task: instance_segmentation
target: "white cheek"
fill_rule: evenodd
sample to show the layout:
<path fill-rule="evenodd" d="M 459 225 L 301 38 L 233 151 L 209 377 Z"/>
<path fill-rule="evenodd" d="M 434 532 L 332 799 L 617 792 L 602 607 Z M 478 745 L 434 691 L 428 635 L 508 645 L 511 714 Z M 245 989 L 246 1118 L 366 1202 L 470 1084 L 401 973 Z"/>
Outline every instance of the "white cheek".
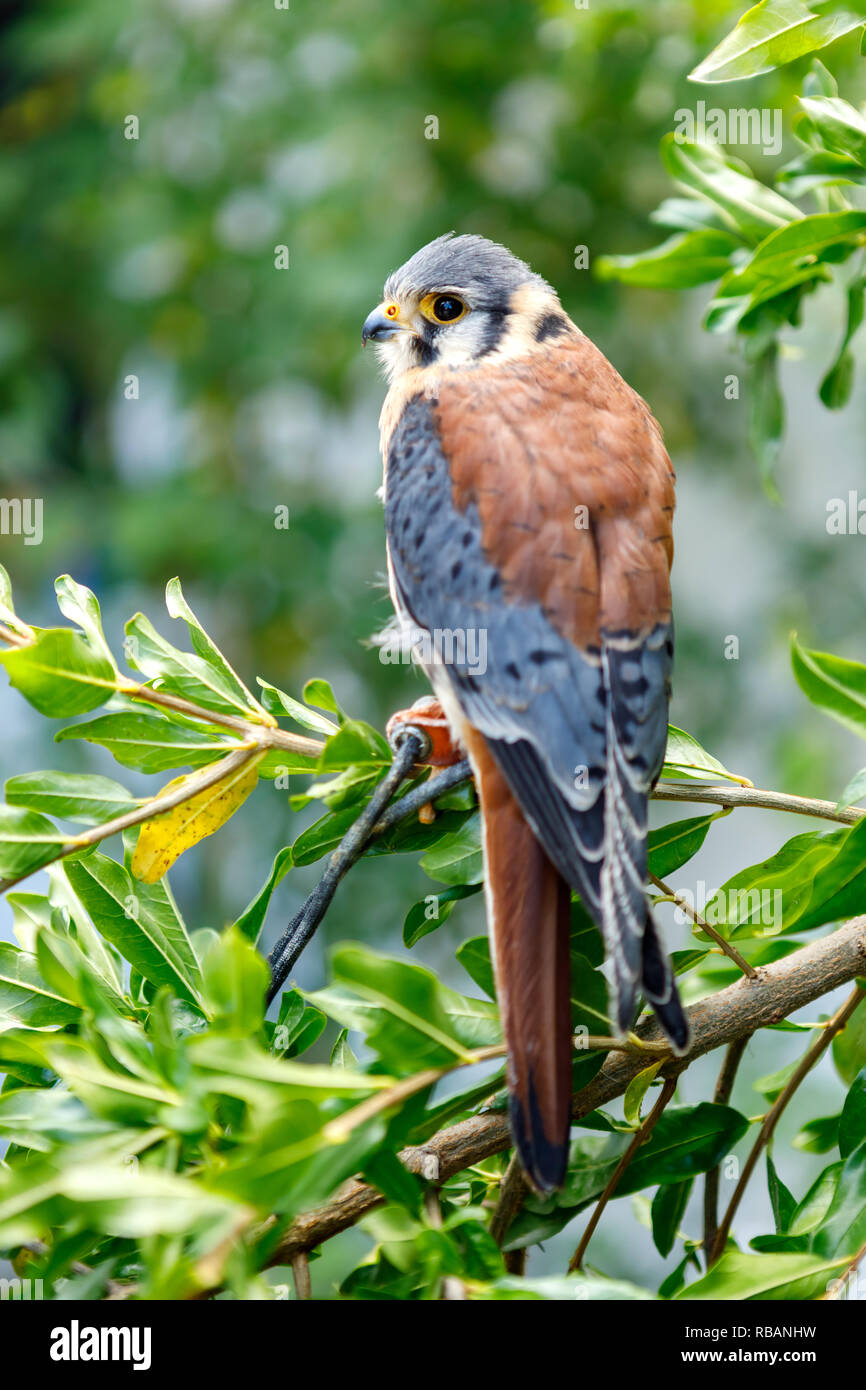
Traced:
<path fill-rule="evenodd" d="M 407 333 L 398 333 L 393 337 L 383 342 L 374 344 L 379 363 L 390 384 L 404 372 L 417 364 L 414 359 L 412 348 L 414 336 Z"/>
<path fill-rule="evenodd" d="M 470 313 L 459 323 L 442 330 L 436 338 L 435 347 L 438 364 L 453 367 L 473 361 L 478 357 L 483 335 L 483 325 L 480 316 Z"/>

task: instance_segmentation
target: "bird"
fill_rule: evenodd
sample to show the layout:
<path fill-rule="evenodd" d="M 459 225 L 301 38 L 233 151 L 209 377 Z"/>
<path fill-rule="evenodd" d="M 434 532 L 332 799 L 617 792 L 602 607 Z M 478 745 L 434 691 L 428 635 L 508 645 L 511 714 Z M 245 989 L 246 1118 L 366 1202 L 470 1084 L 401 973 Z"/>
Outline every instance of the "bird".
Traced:
<path fill-rule="evenodd" d="M 486 914 L 507 1055 L 510 1127 L 521 1166 L 531 1188 L 543 1196 L 561 1187 L 567 1171 L 571 1113 L 570 915 L 574 892 L 601 931 L 608 961 L 613 1031 L 622 1036 L 633 1026 L 640 994 L 650 1004 L 675 1053 L 687 1049 L 690 1030 L 646 892 L 648 799 L 665 759 L 673 650 L 670 579 L 675 475 L 651 409 L 566 313 L 554 288 L 506 247 L 477 235 L 448 233 L 426 244 L 386 279 L 382 300 L 363 323 L 362 344 L 372 341 L 389 384 L 379 421 L 389 588 L 397 620 L 410 639 L 422 638 L 423 664 L 458 745 L 470 759 L 480 801 Z"/>

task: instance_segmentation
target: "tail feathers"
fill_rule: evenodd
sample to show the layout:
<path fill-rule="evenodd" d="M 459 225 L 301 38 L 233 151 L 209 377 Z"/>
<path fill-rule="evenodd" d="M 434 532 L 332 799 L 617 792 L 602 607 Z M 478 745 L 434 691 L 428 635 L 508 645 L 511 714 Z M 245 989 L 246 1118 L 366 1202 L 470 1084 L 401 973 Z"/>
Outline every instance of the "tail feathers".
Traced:
<path fill-rule="evenodd" d="M 480 739 L 467 739 L 479 780 L 484 822 L 485 878 L 498 998 L 508 1052 L 508 1075 L 511 1127 L 521 1164 L 529 1182 L 541 1194 L 561 1186 L 567 1168 L 570 1128 L 572 1039 L 570 1001 L 570 889 L 547 857 L 521 811 L 496 763 Z"/>
<path fill-rule="evenodd" d="M 642 947 L 642 978 L 643 990 L 662 1028 L 676 1051 L 682 1053 L 688 1048 L 691 1034 L 690 1027 L 679 997 L 672 968 L 659 937 L 657 928 L 651 913 L 647 911 Z"/>

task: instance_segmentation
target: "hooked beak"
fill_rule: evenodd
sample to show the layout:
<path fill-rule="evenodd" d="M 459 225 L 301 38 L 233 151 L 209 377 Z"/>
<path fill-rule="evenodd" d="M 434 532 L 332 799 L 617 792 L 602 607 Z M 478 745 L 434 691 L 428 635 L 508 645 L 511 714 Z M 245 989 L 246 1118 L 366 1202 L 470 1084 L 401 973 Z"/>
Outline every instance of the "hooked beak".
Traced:
<path fill-rule="evenodd" d="M 406 325 L 399 322 L 395 311 L 396 305 L 383 303 L 378 306 L 366 319 L 362 328 L 362 346 L 366 346 L 368 340 L 379 342 L 385 341 L 398 332 L 408 331 Z"/>

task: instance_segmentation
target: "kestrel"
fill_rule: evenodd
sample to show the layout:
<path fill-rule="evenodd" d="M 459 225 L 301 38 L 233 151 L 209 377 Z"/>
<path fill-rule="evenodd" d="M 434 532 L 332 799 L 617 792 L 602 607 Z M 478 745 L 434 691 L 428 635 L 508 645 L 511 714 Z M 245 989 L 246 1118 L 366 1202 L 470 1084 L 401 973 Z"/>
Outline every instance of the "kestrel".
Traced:
<path fill-rule="evenodd" d="M 602 932 L 611 969 L 612 1013 L 620 1034 L 632 1027 L 639 993 L 650 1003 L 675 1049 L 686 1048 L 689 1029 L 646 897 L 648 797 L 664 761 L 673 649 L 670 588 L 674 475 L 658 425 L 645 403 L 565 313 L 553 288 L 505 248 L 479 236 L 443 236 L 424 247 L 389 277 L 382 302 L 363 323 L 363 341 L 374 340 L 390 383 L 381 418 L 389 581 L 397 617 L 421 642 L 429 678 L 475 774 L 482 809 L 487 917 L 508 1057 L 511 1127 L 524 1172 L 540 1193 L 560 1186 L 567 1167 L 571 1093 L 570 904 L 573 889 Z"/>

